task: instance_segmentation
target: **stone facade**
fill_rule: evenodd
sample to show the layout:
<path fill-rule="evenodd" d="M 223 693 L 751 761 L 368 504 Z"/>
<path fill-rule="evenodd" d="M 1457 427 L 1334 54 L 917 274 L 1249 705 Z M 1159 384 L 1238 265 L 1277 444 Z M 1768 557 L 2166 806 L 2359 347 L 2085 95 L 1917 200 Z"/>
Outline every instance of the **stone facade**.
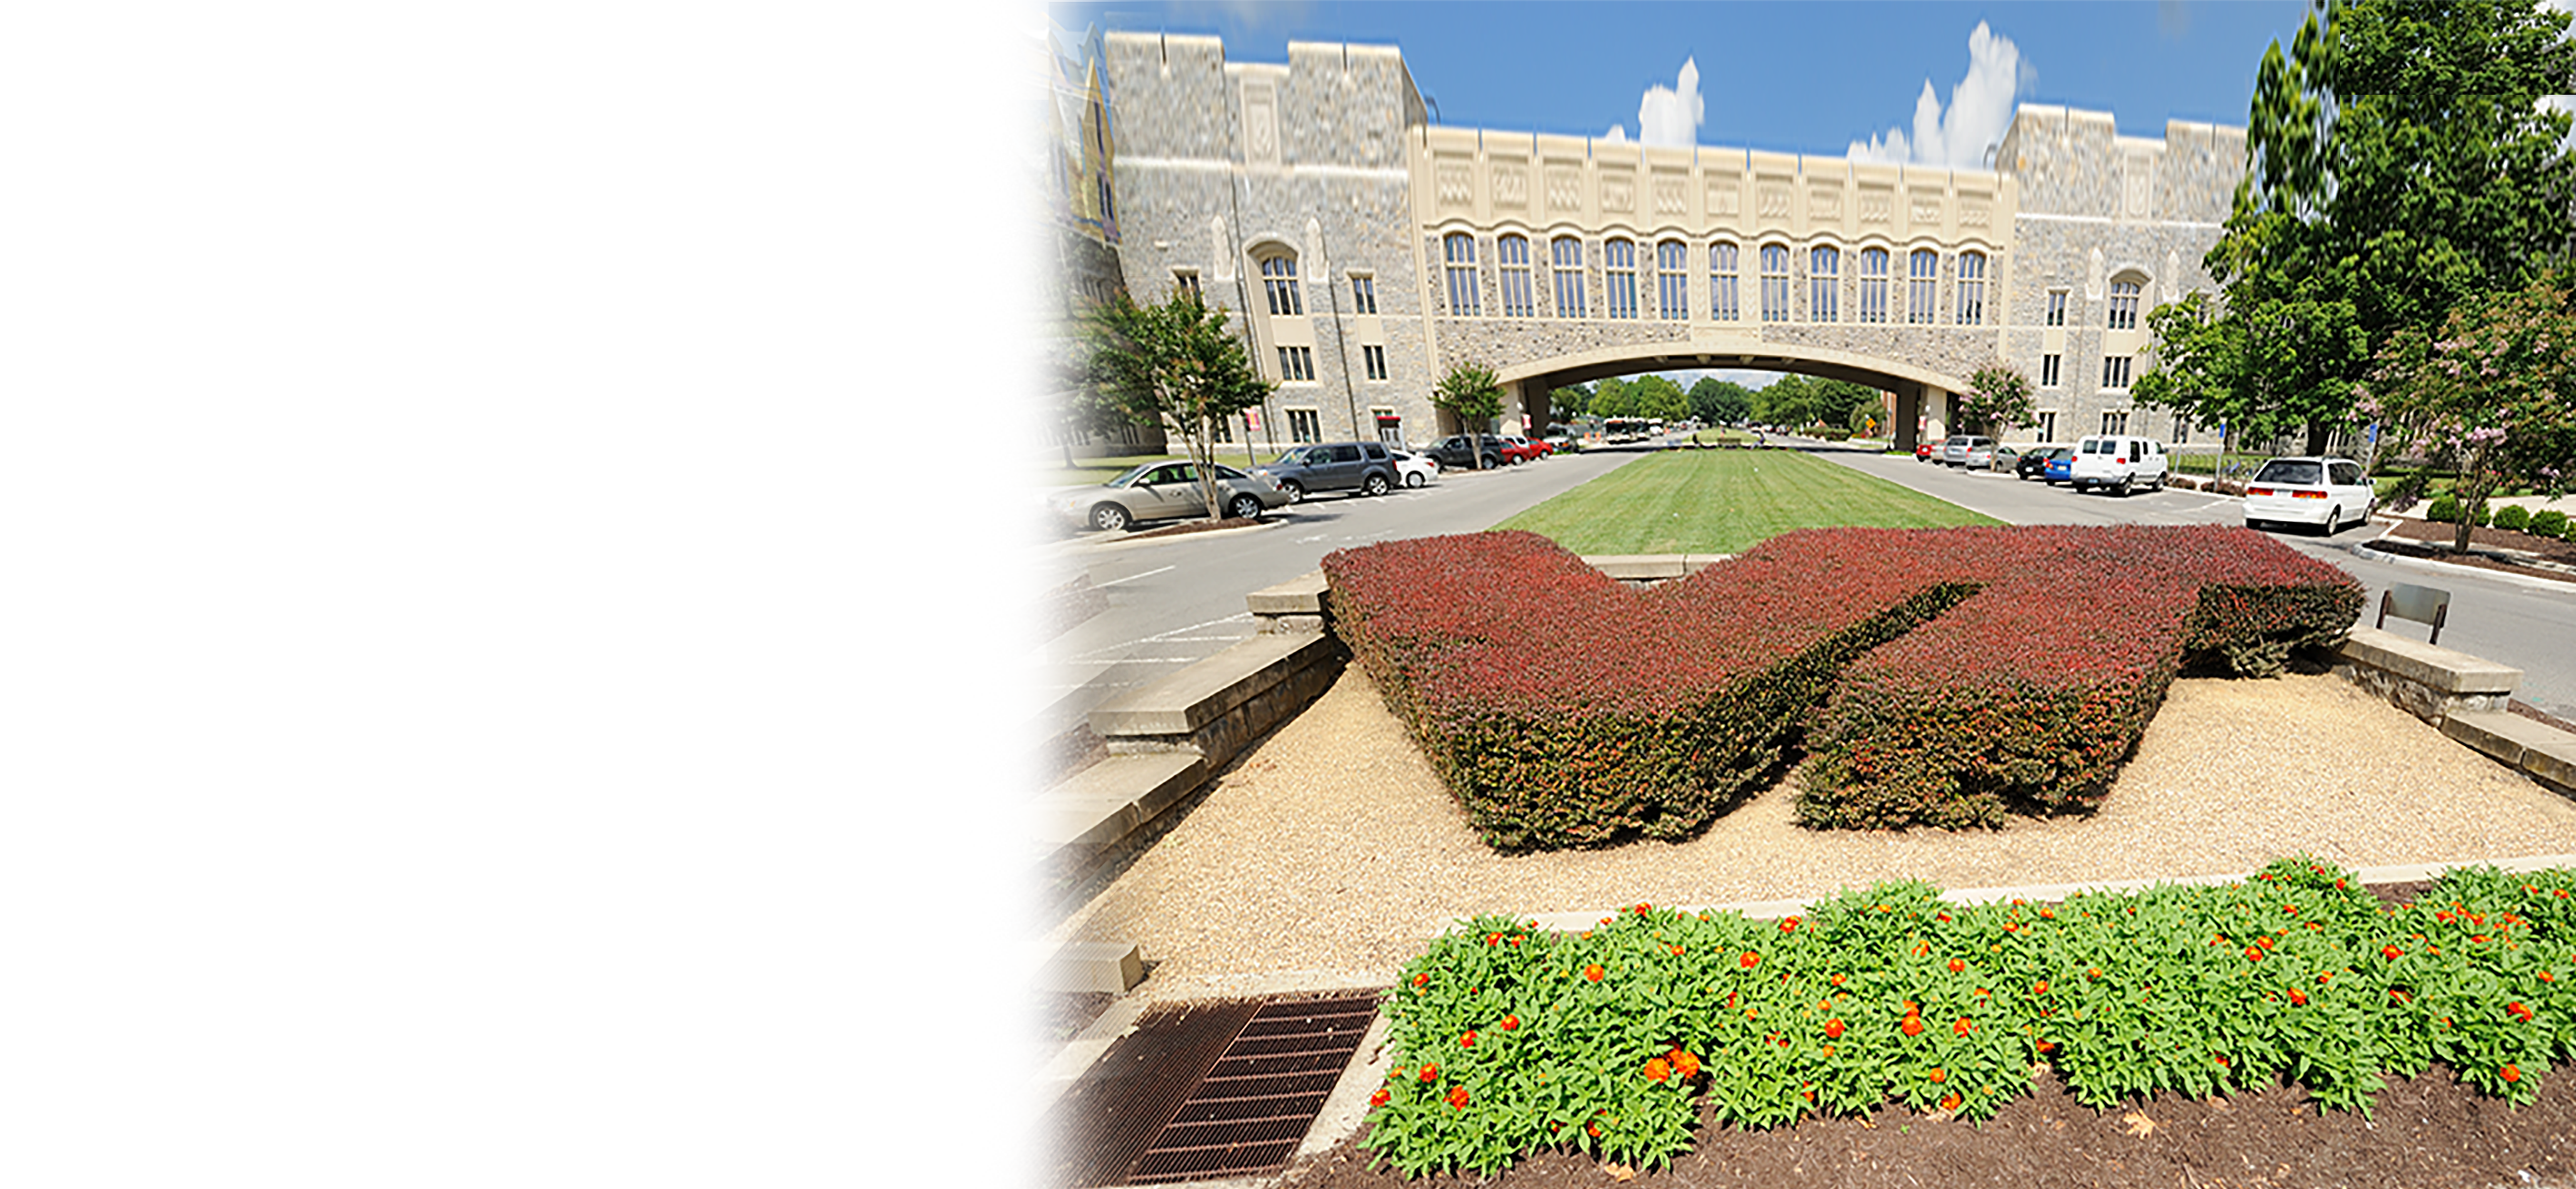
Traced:
<path fill-rule="evenodd" d="M 1545 426 L 1551 389 L 1608 375 L 1696 367 L 1788 370 L 1861 381 L 1895 394 L 1900 442 L 1947 432 L 1949 401 L 1979 365 L 1999 359 L 2039 382 L 2053 354 L 2057 381 L 2038 389 L 2047 420 L 2004 436 L 2064 441 L 2102 430 L 2104 412 L 2129 413 L 2125 429 L 2175 440 L 2171 418 L 2135 412 L 2106 356 L 2125 358 L 2132 378 L 2145 367 L 2146 310 L 2191 288 L 2214 289 L 2200 261 L 2217 236 L 2245 159 L 2243 130 L 2173 122 L 2161 141 L 2118 136 L 2108 114 L 2024 105 L 1989 170 L 1947 170 L 1709 147 L 1685 149 L 1432 125 L 1397 49 L 1291 42 L 1286 65 L 1228 62 L 1217 38 L 1111 33 L 1106 40 L 1106 85 L 1118 104 L 1118 253 L 1129 291 L 1150 302 L 1189 282 L 1236 314 L 1265 376 L 1281 384 L 1262 416 L 1259 445 L 1354 436 L 1421 442 L 1457 428 L 1428 403 L 1436 379 L 1460 361 L 1489 365 L 1507 385 L 1506 428 Z M 2109 326 L 2115 286 L 2139 286 L 2133 326 Z M 2063 325 L 2049 325 L 2052 292 L 2064 292 Z M 1718 275 L 1723 245 L 1735 251 L 1734 273 Z M 1293 310 L 1279 306 L 1283 284 L 1302 299 Z"/>

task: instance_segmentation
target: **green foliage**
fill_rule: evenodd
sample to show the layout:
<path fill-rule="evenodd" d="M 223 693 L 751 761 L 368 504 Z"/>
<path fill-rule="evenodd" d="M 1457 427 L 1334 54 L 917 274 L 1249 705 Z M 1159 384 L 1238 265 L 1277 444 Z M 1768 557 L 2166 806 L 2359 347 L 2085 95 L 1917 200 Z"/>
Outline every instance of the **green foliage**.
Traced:
<path fill-rule="evenodd" d="M 2555 509 L 2544 509 L 2531 515 L 2524 531 L 2536 536 L 2548 538 L 2565 538 L 2569 521 L 2567 515 L 2562 511 Z"/>
<path fill-rule="evenodd" d="M 1705 376 L 1694 383 L 1688 393 L 1690 415 L 1706 425 L 1736 424 L 1749 420 L 1752 415 L 1752 393 L 1738 383 Z"/>
<path fill-rule="evenodd" d="M 1785 374 L 1768 386 L 1751 394 L 1751 419 L 1777 426 L 1838 425 L 1848 424 L 1855 409 L 1877 410 L 1882 406 L 1878 391 L 1853 382 Z"/>
<path fill-rule="evenodd" d="M 1470 361 L 1453 365 L 1435 387 L 1432 404 L 1455 415 L 1468 432 L 1484 432 L 1499 413 L 1503 392 L 1494 372 L 1481 364 Z"/>
<path fill-rule="evenodd" d="M 1220 517 L 1220 492 L 1213 469 L 1214 432 L 1220 421 L 1264 401 L 1272 387 L 1252 366 L 1240 340 L 1227 331 L 1225 310 L 1205 306 L 1196 292 L 1183 289 L 1158 305 L 1140 306 L 1123 292 L 1091 313 L 1085 324 L 1084 374 L 1098 401 L 1139 425 L 1161 424 L 1177 432 L 1197 467 L 1210 520 Z"/>
<path fill-rule="evenodd" d="M 1604 378 L 1596 384 L 1589 408 L 1590 415 L 1603 418 L 1636 416 L 1634 399 L 1631 395 L 1628 382 L 1618 377 Z"/>
<path fill-rule="evenodd" d="M 1571 422 L 1589 413 L 1594 389 L 1589 385 L 1577 385 L 1552 390 L 1551 397 L 1554 419 L 1560 422 Z"/>
<path fill-rule="evenodd" d="M 1675 421 L 1691 416 L 1690 401 L 1679 385 L 1669 378 L 1658 373 L 1639 377 L 1627 385 L 1634 416 Z"/>
<path fill-rule="evenodd" d="M 2155 318 L 2158 366 L 2140 378 L 2137 399 L 2258 434 L 2305 425 L 2309 452 L 2321 452 L 2327 432 L 2351 418 L 2355 385 L 2398 333 L 2438 329 L 2453 310 L 2479 295 L 2519 288 L 2567 253 L 2569 208 L 2576 199 L 2576 164 L 2565 148 L 2569 117 L 2538 100 L 2576 90 L 2576 45 L 2563 37 L 2569 17 L 2534 0 L 2330 0 L 2306 19 L 2286 57 L 2275 42 L 2260 62 L 2248 128 L 2249 166 L 2223 236 L 2204 262 L 2226 289 L 2224 312 L 2201 308 Z"/>
<path fill-rule="evenodd" d="M 2495 510 L 2492 517 L 2492 524 L 2496 528 L 2519 532 L 2526 530 L 2529 524 L 2530 516 L 2528 510 L 2518 505 L 2508 505 Z"/>
<path fill-rule="evenodd" d="M 2080 1103 L 2099 1110 L 2161 1092 L 2200 1098 L 2293 1080 L 2324 1108 L 2368 1112 L 2388 1073 L 2413 1077 L 2440 1060 L 2464 1082 L 2514 1105 L 2530 1104 L 2554 1064 L 2576 1056 L 2576 871 L 2452 870 L 2414 903 L 2385 906 L 2351 872 L 2305 857 L 2278 861 L 2239 883 L 2086 893 L 2057 903 L 1946 904 L 1921 881 L 1850 889 L 1776 922 L 1633 905 L 1580 932 L 1543 931 L 1530 919 L 1488 915 L 1459 923 L 1408 965 L 1386 998 L 1396 1061 L 1361 1141 L 1408 1176 L 1453 1169 L 1492 1174 L 1535 1150 L 1570 1150 L 1634 1166 L 1659 1167 L 1689 1147 L 1701 1095 L 1720 1127 L 1769 1128 L 1813 1116 L 1863 1116 L 1888 1100 L 1977 1122 L 2030 1089 L 2035 1067 L 2053 1067 Z"/>

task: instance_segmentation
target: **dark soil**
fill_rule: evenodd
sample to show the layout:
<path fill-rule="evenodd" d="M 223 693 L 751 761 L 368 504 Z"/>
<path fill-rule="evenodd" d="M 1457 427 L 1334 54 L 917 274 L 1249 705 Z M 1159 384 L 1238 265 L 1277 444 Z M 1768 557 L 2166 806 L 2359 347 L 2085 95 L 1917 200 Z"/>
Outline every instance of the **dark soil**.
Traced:
<path fill-rule="evenodd" d="M 1124 540 L 1139 540 L 1182 535 L 1224 529 L 1250 527 L 1269 522 L 1258 518 L 1226 518 L 1221 520 L 1212 521 L 1201 519 L 1149 530 L 1129 532 L 1115 539 Z"/>
<path fill-rule="evenodd" d="M 2402 1186 L 2412 1189 L 2485 1189 L 2496 1186 L 2576 1184 L 2576 1076 L 2561 1068 L 2541 1085 L 2536 1103 L 2516 1109 L 2458 1083 L 2438 1065 L 2415 1079 L 2391 1078 L 2368 1119 L 2355 1112 L 2319 1111 L 2301 1088 L 2285 1086 L 2204 1101 L 2167 1095 L 2098 1112 L 2075 1103 L 2052 1073 L 2040 1076 L 2032 1091 L 1980 1126 L 1925 1115 L 1893 1103 L 1868 1118 L 1809 1119 L 1790 1127 L 1751 1132 L 1702 1126 L 1698 1146 L 1662 1171 L 1636 1173 L 1636 1184 L 1655 1186 L 1885 1186 L 1894 1189 L 1981 1184 L 2065 1186 L 2215 1187 Z M 1283 1184 L 1298 1189 L 1382 1189 L 1493 1184 L 1521 1189 L 1564 1186 L 1594 1189 L 1618 1181 L 1618 1171 L 1579 1153 L 1541 1152 L 1493 1178 L 1439 1175 L 1410 1183 L 1374 1160 L 1353 1138 L 1292 1166 Z"/>
<path fill-rule="evenodd" d="M 2450 524 L 2401 519 L 2387 534 L 2369 544 L 2373 548 L 2409 557 L 2553 579 L 2565 582 L 2576 582 L 2576 573 L 2524 563 L 2530 558 L 2565 566 L 2576 566 L 2576 543 L 2487 527 L 2472 528 L 2471 552 L 2459 555 L 2450 551 L 2457 527 Z"/>

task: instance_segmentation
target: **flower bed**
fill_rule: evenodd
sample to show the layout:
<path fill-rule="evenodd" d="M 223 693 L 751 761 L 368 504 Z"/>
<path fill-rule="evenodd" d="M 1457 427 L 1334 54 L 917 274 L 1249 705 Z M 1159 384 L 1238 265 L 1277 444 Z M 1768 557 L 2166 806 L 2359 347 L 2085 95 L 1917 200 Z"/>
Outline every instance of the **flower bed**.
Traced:
<path fill-rule="evenodd" d="M 2189 653 L 2231 653 L 2242 667 L 2276 664 L 2292 643 L 2339 634 L 2357 617 L 2362 594 L 2342 573 L 2241 528 L 2051 528 L 1911 530 L 1833 529 L 1783 534 L 1730 562 L 1645 592 L 1628 591 L 1534 533 L 1491 533 L 1397 541 L 1332 554 L 1323 560 L 1338 629 L 1491 845 L 1506 849 L 1607 845 L 1635 837 L 1682 838 L 1740 801 L 1773 765 L 1806 715 L 1825 704 L 1805 815 L 1830 826 L 1988 823 L 2015 797 L 2051 805 L 2098 795 Z M 2078 601 L 2065 592 L 2107 588 L 2117 597 Z"/>
<path fill-rule="evenodd" d="M 2080 1102 L 2097 1107 L 2164 1090 L 2197 1097 L 2290 1079 L 2326 1105 L 2367 1112 L 2385 1074 L 2418 1075 L 2438 1059 L 2485 1093 L 2527 1103 L 2553 1063 L 2576 1054 L 2576 872 L 2454 871 L 2412 904 L 2384 906 L 2344 871 L 2300 858 L 2276 862 L 2244 883 L 2082 895 L 2059 904 L 1945 905 L 1925 883 L 1883 884 L 1821 902 L 1777 923 L 1634 906 L 1579 934 L 1546 933 L 1513 918 L 1477 917 L 1434 942 L 1387 995 L 1396 1067 L 1374 1097 L 1365 1144 L 1409 1176 L 1449 1168 L 1491 1173 L 1538 1149 L 1576 1150 L 1628 1165 L 1660 1166 L 1689 1148 L 1702 1094 L 1719 1122 L 1764 1129 L 1814 1114 L 1861 1114 L 1889 1099 L 1974 1122 L 2030 1089 L 2035 1064 L 2053 1066 Z"/>

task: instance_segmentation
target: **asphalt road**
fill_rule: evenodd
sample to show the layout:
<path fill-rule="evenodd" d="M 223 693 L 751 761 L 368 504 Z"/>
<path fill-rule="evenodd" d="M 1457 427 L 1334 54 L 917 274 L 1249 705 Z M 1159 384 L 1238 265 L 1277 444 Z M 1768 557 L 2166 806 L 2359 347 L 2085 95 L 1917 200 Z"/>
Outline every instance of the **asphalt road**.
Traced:
<path fill-rule="evenodd" d="M 1382 497 L 1319 494 L 1270 514 L 1264 526 L 1136 541 L 1119 534 L 1082 531 L 1044 547 L 1042 572 L 1049 587 L 1086 573 L 1107 598 L 1107 609 L 1049 643 L 1055 682 L 1039 691 L 1038 738 L 1050 738 L 1080 722 L 1089 710 L 1125 690 L 1154 681 L 1254 633 L 1245 595 L 1316 569 L 1325 553 L 1382 540 L 1477 531 L 1645 455 L 1641 452 L 1590 451 L 1484 472 L 1448 471 L 1426 488 L 1398 490 Z"/>
<path fill-rule="evenodd" d="M 2281 543 L 2345 569 L 2369 589 L 2364 623 L 2375 618 L 2378 595 L 2393 583 L 2437 587 L 2453 594 L 2441 645 L 2525 670 L 2517 697 L 2562 718 L 2576 718 L 2576 585 L 2405 559 L 2375 560 L 2354 552 L 2386 531 L 2384 519 L 2325 538 L 2298 531 L 2269 530 Z M 1814 444 L 1817 455 L 2014 524 L 2242 524 L 2241 500 L 2177 489 L 2123 497 L 2069 490 L 1996 472 L 1966 472 L 1909 458 Z M 2421 640 L 2427 632 L 2422 624 L 2398 623 L 2389 629 Z"/>
<path fill-rule="evenodd" d="M 1047 645 L 1054 679 L 1033 692 L 1039 739 L 1079 723 L 1090 709 L 1125 690 L 1151 682 L 1254 633 L 1244 595 L 1311 571 L 1334 549 L 1389 539 L 1483 530 L 1519 511 L 1644 455 L 1591 451 L 1485 473 L 1449 472 L 1434 486 L 1379 497 L 1319 496 L 1274 513 L 1263 527 L 1137 541 L 1116 533 L 1068 532 L 1042 548 L 1044 579 L 1050 586 L 1087 573 L 1108 607 Z M 2576 586 L 2406 560 L 2380 561 L 2353 552 L 2385 529 L 2376 524 L 2348 529 L 2330 539 L 2275 531 L 2284 544 L 2344 568 L 2369 588 L 2371 602 L 2394 581 L 2433 586 L 2453 592 L 2442 644 L 2525 669 L 2520 698 L 2561 717 L 2576 718 Z M 2016 524 L 2242 523 L 2237 500 L 2178 489 L 2123 498 L 2074 492 L 1997 473 L 1969 473 L 1895 456 L 1804 442 L 1818 456 Z M 2421 638 L 2421 625 L 2401 624 L 2394 629 Z"/>

